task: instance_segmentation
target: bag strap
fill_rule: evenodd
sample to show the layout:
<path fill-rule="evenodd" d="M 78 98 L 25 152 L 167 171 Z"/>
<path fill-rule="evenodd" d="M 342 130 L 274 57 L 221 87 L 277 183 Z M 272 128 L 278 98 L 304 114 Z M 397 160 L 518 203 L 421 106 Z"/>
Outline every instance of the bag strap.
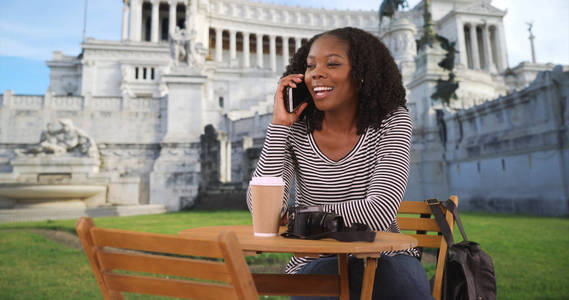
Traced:
<path fill-rule="evenodd" d="M 372 231 L 344 231 L 342 232 L 329 232 L 307 236 L 306 235 L 305 239 L 313 239 L 311 240 L 326 238 L 331 238 L 339 241 L 346 242 L 362 241 L 369 242 L 373 242 L 375 239 L 376 233 Z"/>
<path fill-rule="evenodd" d="M 429 206 L 442 233 L 449 247 L 454 246 L 454 240 L 449 225 L 443 215 L 442 211 L 440 207 L 440 201 L 437 199 L 428 199 L 424 201 L 429 205 Z"/>
<path fill-rule="evenodd" d="M 468 240 L 464 230 L 462 224 L 458 210 L 455 204 L 450 199 L 443 202 L 441 202 L 437 199 L 428 199 L 424 201 L 429 205 L 429 206 L 436 220 L 438 225 L 446 240 L 449 247 L 454 245 L 454 239 L 450 229 L 449 225 L 446 221 L 440 207 L 441 205 L 451 212 L 458 226 L 464 241 Z"/>
<path fill-rule="evenodd" d="M 455 204 L 454 202 L 449 199 L 441 203 L 443 206 L 453 214 L 454 219 L 456 222 L 460 231 L 464 241 L 468 240 L 464 230 L 462 224 L 459 214 L 458 209 Z"/>

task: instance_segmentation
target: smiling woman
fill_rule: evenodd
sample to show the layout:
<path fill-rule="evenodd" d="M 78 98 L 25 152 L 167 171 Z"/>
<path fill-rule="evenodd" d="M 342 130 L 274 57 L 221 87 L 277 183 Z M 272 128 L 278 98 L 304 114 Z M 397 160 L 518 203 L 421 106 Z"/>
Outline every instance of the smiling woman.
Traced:
<path fill-rule="evenodd" d="M 269 126 L 260 159 L 253 176 L 282 176 L 285 182 L 285 192 L 282 200 L 284 213 L 289 202 L 289 191 L 292 181 L 296 178 L 295 204 L 309 206 L 317 205 L 342 216 L 347 226 L 357 223 L 365 224 L 375 231 L 400 232 L 395 216 L 405 192 L 409 170 L 410 145 L 412 126 L 410 117 L 405 106 L 405 91 L 399 71 L 389 51 L 376 37 L 360 29 L 346 27 L 316 35 L 296 52 L 279 83 L 275 96 L 272 122 Z M 377 269 L 374 290 L 374 298 L 397 299 L 430 299 L 430 291 L 426 275 L 418 260 L 416 248 L 384 253 Z M 317 274 L 337 273 L 338 262 L 336 257 L 327 257 L 318 259 L 294 256 L 286 268 L 286 273 Z M 283 92 L 286 87 L 297 88 L 303 81 L 312 97 L 291 113 L 285 110 Z M 361 260 L 349 258 L 351 298 L 359 298 L 362 280 L 363 264 Z M 251 210 L 251 198 L 248 194 L 248 205 Z"/>

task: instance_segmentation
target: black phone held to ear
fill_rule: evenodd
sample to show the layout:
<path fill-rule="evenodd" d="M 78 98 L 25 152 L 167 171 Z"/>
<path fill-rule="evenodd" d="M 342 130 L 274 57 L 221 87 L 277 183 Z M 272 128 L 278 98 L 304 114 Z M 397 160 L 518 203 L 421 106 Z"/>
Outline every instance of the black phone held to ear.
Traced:
<path fill-rule="evenodd" d="M 290 113 L 294 112 L 303 102 L 307 102 L 311 97 L 311 96 L 304 82 L 297 84 L 297 88 L 286 87 L 284 93 L 284 101 L 285 109 Z"/>

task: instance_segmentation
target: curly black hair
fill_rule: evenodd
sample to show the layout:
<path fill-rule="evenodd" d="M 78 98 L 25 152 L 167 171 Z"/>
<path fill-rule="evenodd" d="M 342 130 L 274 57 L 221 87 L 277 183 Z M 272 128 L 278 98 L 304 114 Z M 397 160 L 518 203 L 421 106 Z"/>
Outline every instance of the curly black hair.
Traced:
<path fill-rule="evenodd" d="M 282 77 L 292 74 L 304 74 L 307 67 L 307 56 L 314 41 L 323 36 L 330 35 L 348 43 L 349 49 L 348 55 L 351 63 L 351 76 L 355 85 L 358 86 L 357 133 L 362 134 L 367 127 L 379 128 L 383 119 L 392 111 L 399 107 L 406 107 L 405 90 L 402 81 L 402 76 L 392 56 L 386 46 L 377 38 L 371 34 L 360 29 L 349 27 L 345 27 L 328 31 L 314 36 L 295 53 Z M 306 120 L 309 132 L 321 129 L 324 113 L 316 108 L 312 99 L 300 118 Z"/>

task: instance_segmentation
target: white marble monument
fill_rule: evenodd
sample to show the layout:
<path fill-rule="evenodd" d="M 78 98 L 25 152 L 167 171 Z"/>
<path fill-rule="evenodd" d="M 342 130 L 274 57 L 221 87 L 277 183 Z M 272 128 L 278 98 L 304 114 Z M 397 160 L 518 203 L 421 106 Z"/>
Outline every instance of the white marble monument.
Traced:
<path fill-rule="evenodd" d="M 568 107 L 558 87 L 565 85 L 544 85 L 553 92 L 548 101 L 539 101 L 546 94 L 528 87 L 542 71 L 551 71 L 555 65 L 525 62 L 515 67 L 508 66 L 503 19 L 507 12 L 492 6 L 489 0 L 431 0 L 431 9 L 435 32 L 458 45 L 454 72 L 459 83 L 458 98 L 445 108 L 430 98 L 437 80 L 445 74 L 437 64 L 444 55 L 437 47 L 422 52 L 416 47 L 423 34 L 423 0 L 415 7 L 394 12 L 392 19 L 385 18 L 380 25 L 377 11 L 352 11 L 303 8 L 240 0 L 124 0 L 121 40 L 103 40 L 88 37 L 81 45 L 81 54 L 66 55 L 56 50 L 47 64 L 50 69 L 50 83 L 45 95 L 15 95 L 9 90 L 0 95 L 0 181 L 5 182 L 17 177 L 22 168 L 34 168 L 18 164 L 18 149 L 57 157 L 64 150 L 50 143 L 38 144 L 38 136 L 54 131 L 45 125 L 60 119 L 69 119 L 97 142 L 100 172 L 87 173 L 86 178 L 103 178 L 107 189 L 105 205 L 114 207 L 159 205 L 171 211 L 194 206 L 198 194 L 202 169 L 199 138 L 207 124 L 219 131 L 220 143 L 216 165 L 219 182 L 237 184 L 246 179 L 255 160 L 247 161 L 263 143 L 265 126 L 269 122 L 276 83 L 294 52 L 313 35 L 338 27 L 351 26 L 365 29 L 385 41 L 401 70 L 408 93 L 408 107 L 414 122 L 412 168 L 406 199 L 419 200 L 435 196 L 445 198 L 450 193 L 461 193 L 461 205 L 492 210 L 533 212 L 531 207 L 522 203 L 536 203 L 536 213 L 567 215 L 568 181 L 552 184 L 534 182 L 535 191 L 544 191 L 543 197 L 531 202 L 518 194 L 497 196 L 487 191 L 504 188 L 497 179 L 474 187 L 472 170 L 496 169 L 496 161 L 504 160 L 505 169 L 498 163 L 501 178 L 514 181 L 517 175 L 510 166 L 521 156 L 533 157 L 529 166 L 534 169 L 542 149 L 561 149 L 557 153 L 566 153 L 567 143 L 551 143 L 535 139 L 530 144 L 509 139 L 506 133 L 533 126 L 530 122 L 516 122 L 527 110 L 518 106 L 518 102 L 533 103 L 535 118 L 547 120 L 543 126 L 561 134 L 562 123 L 554 119 L 551 106 Z M 518 149 L 503 147 L 493 152 L 475 151 L 472 143 L 491 143 L 489 139 L 522 146 Z M 569 178 L 566 155 L 556 154 L 560 161 L 548 161 L 563 178 Z M 441 139 L 440 122 L 435 112 L 442 109 L 449 129 L 445 144 Z M 483 128 L 501 128 L 502 132 L 489 135 Z M 562 66 L 555 74 L 564 74 Z M 554 194 L 544 192 L 554 189 Z"/>

